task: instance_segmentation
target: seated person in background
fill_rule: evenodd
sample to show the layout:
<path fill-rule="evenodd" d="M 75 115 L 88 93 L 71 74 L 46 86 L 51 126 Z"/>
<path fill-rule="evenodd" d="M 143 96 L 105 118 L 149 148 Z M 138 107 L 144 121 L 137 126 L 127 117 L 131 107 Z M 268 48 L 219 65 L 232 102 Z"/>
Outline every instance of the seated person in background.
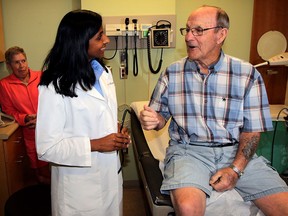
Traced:
<path fill-rule="evenodd" d="M 161 74 L 150 101 L 149 108 L 146 104 L 140 114 L 140 120 L 144 129 L 149 130 L 163 128 L 169 118 L 172 117 L 169 129 L 170 139 L 165 158 L 164 177 L 161 189 L 162 193 L 169 193 L 177 216 L 190 215 L 205 215 L 206 197 L 210 196 L 212 189 L 221 192 L 235 188 L 245 201 L 253 201 L 265 215 L 288 215 L 288 188 L 277 172 L 270 167 L 267 160 L 255 154 L 260 138 L 260 132 L 273 130 L 267 96 L 263 80 L 259 72 L 250 64 L 225 54 L 221 48 L 229 30 L 229 17 L 221 8 L 210 6 L 203 6 L 190 14 L 185 28 L 180 29 L 185 38 L 188 56 L 172 64 Z"/>
<path fill-rule="evenodd" d="M 13 72 L 10 75 L 0 80 L 0 103 L 2 111 L 7 114 L 13 116 L 20 126 L 22 126 L 27 155 L 28 155 L 31 167 L 35 172 L 35 174 L 39 183 L 50 183 L 50 175 L 49 164 L 46 162 L 38 160 L 35 145 L 35 131 L 36 117 L 38 102 L 38 86 L 41 75 L 41 71 L 33 71 L 29 69 L 26 54 L 22 48 L 16 46 L 8 49 L 5 53 L 6 65 L 8 70 Z"/>

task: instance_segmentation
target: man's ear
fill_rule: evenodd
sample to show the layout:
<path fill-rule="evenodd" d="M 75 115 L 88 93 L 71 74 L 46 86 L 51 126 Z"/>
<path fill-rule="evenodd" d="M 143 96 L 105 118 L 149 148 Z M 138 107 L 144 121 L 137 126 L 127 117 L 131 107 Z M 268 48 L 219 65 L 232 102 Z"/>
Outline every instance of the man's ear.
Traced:
<path fill-rule="evenodd" d="M 12 68 L 10 63 L 6 62 L 4 63 L 6 63 L 6 67 L 9 72 L 11 73 L 12 72 Z"/>
<path fill-rule="evenodd" d="M 227 28 L 223 28 L 219 30 L 217 36 L 218 34 L 218 38 L 217 42 L 218 44 L 222 44 L 226 38 L 228 33 L 228 29 Z"/>

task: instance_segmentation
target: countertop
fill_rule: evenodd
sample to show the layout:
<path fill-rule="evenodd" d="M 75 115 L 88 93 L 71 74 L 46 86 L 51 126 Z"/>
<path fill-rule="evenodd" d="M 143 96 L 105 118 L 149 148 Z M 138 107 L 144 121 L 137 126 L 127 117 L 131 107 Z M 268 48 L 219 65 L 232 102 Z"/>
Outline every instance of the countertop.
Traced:
<path fill-rule="evenodd" d="M 0 139 L 5 140 L 9 138 L 19 126 L 18 123 L 14 123 L 5 127 L 0 127 Z"/>
<path fill-rule="evenodd" d="M 283 108 L 287 108 L 288 110 L 288 105 L 270 105 L 270 110 L 272 121 L 277 121 L 277 118 L 279 113 Z M 287 113 L 286 115 L 284 111 L 282 111 L 279 116 L 278 122 L 279 121 L 284 121 L 284 118 L 282 118 L 288 115 Z"/>

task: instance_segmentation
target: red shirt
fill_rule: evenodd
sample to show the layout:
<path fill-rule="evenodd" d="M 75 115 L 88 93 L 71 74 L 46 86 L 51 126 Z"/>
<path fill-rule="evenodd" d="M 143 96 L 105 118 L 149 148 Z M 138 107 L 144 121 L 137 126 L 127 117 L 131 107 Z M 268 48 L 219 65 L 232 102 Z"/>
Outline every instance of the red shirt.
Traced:
<path fill-rule="evenodd" d="M 25 126 L 24 118 L 28 114 L 37 114 L 38 98 L 38 85 L 40 81 L 41 71 L 33 71 L 29 69 L 30 76 L 28 84 L 24 83 L 20 80 L 13 74 L 10 75 L 0 80 L 0 103 L 2 111 L 9 115 L 13 116 L 20 126 Z M 37 155 L 35 143 L 35 129 L 33 128 L 23 127 L 23 132 L 26 149 L 27 154 L 29 158 L 31 168 L 38 168 L 47 165 L 47 162 L 42 161 L 38 160 Z"/>
<path fill-rule="evenodd" d="M 0 103 L 2 111 L 9 115 L 13 116 L 20 126 L 24 126 L 25 124 L 24 119 L 27 114 L 37 114 L 38 98 L 38 85 L 40 81 L 41 71 L 33 71 L 29 69 L 30 75 L 29 81 L 27 85 L 20 80 L 13 74 L 10 75 L 0 80 Z"/>

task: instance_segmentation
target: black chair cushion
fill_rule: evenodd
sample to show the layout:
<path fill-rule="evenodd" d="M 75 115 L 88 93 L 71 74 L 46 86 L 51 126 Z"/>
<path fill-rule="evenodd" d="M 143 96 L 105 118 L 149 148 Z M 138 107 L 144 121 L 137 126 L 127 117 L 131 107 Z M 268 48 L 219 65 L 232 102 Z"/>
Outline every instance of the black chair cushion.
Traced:
<path fill-rule="evenodd" d="M 8 199 L 5 204 L 5 216 L 51 216 L 51 192 L 50 185 L 38 184 L 40 185 L 34 185 L 23 188 L 11 195 Z"/>

